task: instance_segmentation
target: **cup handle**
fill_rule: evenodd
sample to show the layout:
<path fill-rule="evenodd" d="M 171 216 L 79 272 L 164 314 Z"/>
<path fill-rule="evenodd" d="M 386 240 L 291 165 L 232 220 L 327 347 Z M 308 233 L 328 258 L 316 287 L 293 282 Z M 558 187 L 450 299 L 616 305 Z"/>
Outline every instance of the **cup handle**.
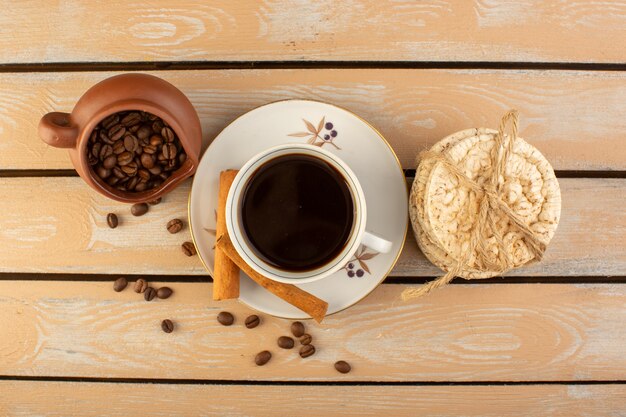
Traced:
<path fill-rule="evenodd" d="M 42 117 L 39 124 L 38 130 L 40 138 L 49 145 L 60 148 L 75 148 L 78 136 L 78 126 L 72 122 L 70 113 L 50 112 Z"/>
<path fill-rule="evenodd" d="M 386 240 L 378 236 L 367 231 L 365 231 L 361 240 L 361 244 L 377 252 L 382 253 L 389 253 L 392 247 L 392 242 Z"/>

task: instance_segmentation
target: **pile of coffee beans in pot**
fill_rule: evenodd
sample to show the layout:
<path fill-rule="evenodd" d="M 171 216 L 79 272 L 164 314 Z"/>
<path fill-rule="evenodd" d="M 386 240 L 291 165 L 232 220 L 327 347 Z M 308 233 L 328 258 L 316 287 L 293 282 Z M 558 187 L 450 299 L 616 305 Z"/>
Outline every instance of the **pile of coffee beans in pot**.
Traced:
<path fill-rule="evenodd" d="M 139 192 L 146 191 L 159 186 L 173 174 L 185 161 L 187 156 L 178 137 L 171 127 L 162 119 L 152 114 L 141 111 L 124 111 L 110 115 L 99 123 L 92 132 L 87 147 L 87 155 L 90 166 L 98 178 L 110 186 L 118 190 L 130 192 Z"/>

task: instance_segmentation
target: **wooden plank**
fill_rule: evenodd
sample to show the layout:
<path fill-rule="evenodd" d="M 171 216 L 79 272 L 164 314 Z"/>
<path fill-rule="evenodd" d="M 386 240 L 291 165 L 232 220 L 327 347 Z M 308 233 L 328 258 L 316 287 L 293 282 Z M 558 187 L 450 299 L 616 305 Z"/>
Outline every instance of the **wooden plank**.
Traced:
<path fill-rule="evenodd" d="M 171 283 L 174 293 L 170 299 L 147 302 L 129 288 L 120 294 L 112 291 L 112 282 L 20 281 L 0 280 L 0 375 L 20 376 L 232 380 L 313 381 L 559 381 L 622 380 L 626 372 L 626 327 L 626 286 L 618 284 L 574 285 L 561 284 L 453 285 L 418 300 L 402 302 L 400 293 L 410 285 L 384 284 L 354 307 L 329 317 L 320 325 L 307 321 L 307 331 L 313 336 L 316 354 L 304 360 L 293 350 L 280 350 L 275 343 L 278 337 L 289 333 L 290 321 L 263 315 L 261 325 L 253 330 L 243 327 L 243 319 L 253 311 L 237 301 L 217 302 L 211 300 L 212 283 Z M 226 329 L 217 322 L 216 315 L 221 310 L 231 311 L 236 316 L 236 324 Z M 254 355 L 264 348 L 273 351 L 272 361 L 263 367 L 255 366 Z M 354 368 L 350 374 L 341 375 L 332 367 L 336 360 L 348 360 Z M 176 328 L 172 334 L 163 333 L 159 325 L 165 317 L 174 321 Z"/>
<path fill-rule="evenodd" d="M 0 386 L 0 411 L 9 416 L 108 416 L 145 416 L 148 408 L 150 416 L 298 416 L 302 417 L 335 416 L 372 416 L 391 415 L 395 417 L 429 416 L 523 417 L 549 416 L 558 417 L 593 416 L 620 416 L 626 414 L 626 389 L 624 385 L 532 385 L 510 386 L 276 386 L 242 385 L 179 385 L 59 382 L 1 381 Z"/>
<path fill-rule="evenodd" d="M 197 257 L 190 258 L 183 255 L 180 245 L 191 237 L 187 226 L 180 234 L 170 235 L 164 226 L 172 218 L 186 219 L 190 180 L 167 196 L 162 204 L 152 207 L 149 213 L 139 218 L 131 216 L 127 205 L 107 200 L 85 185 L 79 177 L 61 178 L 41 177 L 37 178 L 0 178 L 0 204 L 0 272 L 183 274 L 202 275 L 206 273 Z M 539 264 L 513 271 L 508 275 L 527 276 L 596 276 L 623 275 L 626 270 L 626 218 L 623 207 L 626 195 L 626 179 L 561 179 L 563 207 L 560 225 L 543 261 Z M 440 272 L 419 251 L 410 231 L 402 257 L 392 272 L 392 276 L 434 276 Z M 117 213 L 121 221 L 117 229 L 108 229 L 105 217 L 108 212 Z"/>
<path fill-rule="evenodd" d="M 4 9 L 0 19 L 3 36 L 0 51 L 0 62 L 7 63 L 128 61 L 264 61 L 268 60 L 431 61 L 624 62 L 625 52 L 619 40 L 626 38 L 626 4 L 621 1 L 606 2 L 591 0 L 564 3 L 555 1 L 533 2 L 438 1 L 402 2 L 367 0 L 351 3 L 305 0 L 262 3 L 242 0 L 224 2 L 178 1 L 175 5 L 165 0 L 128 2 L 114 1 L 105 3 L 73 1 L 54 6 L 44 0 L 15 3 Z"/>
<path fill-rule="evenodd" d="M 329 102 L 345 107 L 368 120 L 389 140 L 405 168 L 415 168 L 415 158 L 420 151 L 455 131 L 478 126 L 497 127 L 501 116 L 510 108 L 518 108 L 521 114 L 520 135 L 538 147 L 558 170 L 626 170 L 626 148 L 623 144 L 626 124 L 626 72 L 534 71 L 460 70 L 397 70 L 328 70 L 237 70 L 215 71 L 162 71 L 153 73 L 170 81 L 183 90 L 194 104 L 201 117 L 205 146 L 232 120 L 253 108 L 272 101 L 289 98 L 307 98 Z M 89 87 L 114 73 L 38 73 L 0 74 L 0 85 L 12 86 L 0 95 L 0 169 L 72 169 L 67 152 L 49 147 L 38 138 L 36 126 L 40 117 L 48 111 L 70 111 L 78 99 Z"/>

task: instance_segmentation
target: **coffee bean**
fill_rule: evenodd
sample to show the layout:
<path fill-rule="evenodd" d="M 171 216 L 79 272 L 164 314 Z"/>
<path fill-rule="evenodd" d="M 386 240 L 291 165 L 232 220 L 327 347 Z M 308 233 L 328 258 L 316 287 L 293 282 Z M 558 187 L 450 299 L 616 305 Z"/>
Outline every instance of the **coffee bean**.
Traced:
<path fill-rule="evenodd" d="M 89 153 L 88 156 L 88 162 L 90 166 L 96 165 L 99 161 L 98 157 L 94 156 L 93 154 Z"/>
<path fill-rule="evenodd" d="M 107 216 L 107 223 L 109 227 L 113 229 L 117 227 L 118 225 L 118 218 L 116 214 L 112 213 L 108 213 Z"/>
<path fill-rule="evenodd" d="M 163 138 L 162 137 L 157 135 L 154 135 L 150 137 L 149 144 L 158 148 L 158 147 L 162 146 L 163 142 Z"/>
<path fill-rule="evenodd" d="M 294 346 L 294 339 L 290 337 L 286 336 L 280 336 L 277 341 L 278 346 L 283 349 L 292 349 Z"/>
<path fill-rule="evenodd" d="M 117 113 L 111 115 L 104 119 L 101 123 L 104 128 L 108 130 L 108 129 L 119 122 L 119 117 Z"/>
<path fill-rule="evenodd" d="M 100 154 L 101 146 L 102 148 L 102 143 L 98 142 L 93 145 L 91 149 L 91 154 L 97 158 L 99 158 Z"/>
<path fill-rule="evenodd" d="M 161 131 L 164 126 L 163 121 L 161 120 L 155 120 L 152 124 L 152 130 L 155 132 L 161 132 Z"/>
<path fill-rule="evenodd" d="M 125 136 L 123 142 L 125 149 L 130 152 L 134 152 L 139 148 L 139 144 L 138 139 L 137 137 L 131 134 Z"/>
<path fill-rule="evenodd" d="M 184 153 L 180 153 L 178 157 L 178 164 L 181 165 L 186 161 L 187 157 L 186 153 L 182 152 Z"/>
<path fill-rule="evenodd" d="M 217 321 L 221 324 L 225 326 L 228 326 L 232 325 L 234 321 L 234 317 L 231 313 L 223 311 L 219 313 L 217 317 Z"/>
<path fill-rule="evenodd" d="M 173 293 L 173 291 L 171 288 L 167 287 L 160 287 L 157 291 L 157 297 L 160 299 L 166 299 L 170 297 Z"/>
<path fill-rule="evenodd" d="M 291 331 L 294 336 L 299 338 L 299 337 L 303 336 L 305 330 L 304 326 L 301 322 L 297 321 L 291 324 Z"/>
<path fill-rule="evenodd" d="M 107 131 L 102 130 L 100 131 L 99 132 L 99 137 L 100 141 L 106 144 L 112 145 L 114 141 L 110 139 L 106 132 Z"/>
<path fill-rule="evenodd" d="M 142 153 L 140 157 L 140 161 L 142 166 L 148 169 L 149 169 L 153 168 L 155 164 L 155 160 L 153 156 L 147 153 Z M 158 176 L 158 173 L 154 174 Z"/>
<path fill-rule="evenodd" d="M 134 191 L 139 192 L 145 191 L 148 187 L 147 186 L 147 182 L 143 180 L 140 180 L 134 188 Z"/>
<path fill-rule="evenodd" d="M 173 142 L 176 136 L 175 135 L 172 129 L 168 127 L 163 127 L 163 129 L 161 131 L 161 135 L 165 141 L 166 142 Z"/>
<path fill-rule="evenodd" d="M 132 177 L 133 176 L 137 175 L 138 171 L 138 164 L 133 161 L 121 167 L 121 170 L 127 175 Z"/>
<path fill-rule="evenodd" d="M 137 175 L 142 181 L 146 182 L 150 180 L 151 176 L 150 172 L 148 170 L 144 169 L 139 169 L 137 173 Z"/>
<path fill-rule="evenodd" d="M 152 301 L 156 296 L 156 290 L 153 288 L 148 286 L 144 292 L 144 299 L 147 301 Z"/>
<path fill-rule="evenodd" d="M 100 178 L 104 179 L 108 178 L 111 174 L 111 170 L 110 169 L 106 169 L 104 166 L 100 165 L 98 165 L 96 169 L 97 176 L 98 175 Z"/>
<path fill-rule="evenodd" d="M 147 282 L 143 279 L 139 278 L 141 279 L 137 279 L 134 285 L 134 291 L 137 293 L 144 293 L 146 290 L 148 286 Z"/>
<path fill-rule="evenodd" d="M 166 333 L 171 333 L 174 329 L 174 325 L 172 321 L 168 319 L 166 319 L 162 321 L 161 326 L 162 330 Z"/>
<path fill-rule="evenodd" d="M 126 132 L 126 128 L 120 124 L 117 124 L 113 126 L 108 130 L 107 134 L 110 140 L 114 142 L 123 137 Z"/>
<path fill-rule="evenodd" d="M 122 277 L 116 279 L 113 286 L 115 292 L 120 292 L 125 289 L 127 285 L 127 281 L 126 278 Z"/>
<path fill-rule="evenodd" d="M 160 203 L 162 200 L 162 198 L 160 197 L 156 199 L 148 202 L 148 204 L 152 205 L 156 205 Z"/>
<path fill-rule="evenodd" d="M 271 360 L 272 354 L 268 351 L 267 350 L 258 353 L 255 358 L 255 362 L 257 366 L 262 366 L 266 364 Z"/>
<path fill-rule="evenodd" d="M 312 336 L 310 334 L 306 334 L 306 333 L 302 335 L 299 340 L 302 345 L 306 345 L 311 344 L 312 340 Z"/>
<path fill-rule="evenodd" d="M 111 145 L 107 144 L 106 144 L 102 146 L 99 153 L 99 159 L 100 161 L 104 161 L 107 157 L 113 154 L 113 149 Z"/>
<path fill-rule="evenodd" d="M 127 175 L 123 172 L 119 166 L 114 166 L 112 170 L 112 174 L 119 179 L 127 177 Z M 116 160 L 117 162 L 117 158 L 114 156 L 113 156 Z"/>
<path fill-rule="evenodd" d="M 103 164 L 102 164 L 105 169 L 110 169 L 114 168 L 117 163 L 117 158 L 115 155 L 111 155 L 104 159 Z"/>
<path fill-rule="evenodd" d="M 98 137 L 98 133 L 97 130 L 93 130 L 90 136 L 89 141 L 91 143 L 96 143 L 97 137 Z"/>
<path fill-rule="evenodd" d="M 139 129 L 136 131 L 136 135 L 139 140 L 145 139 L 148 138 L 152 131 L 150 127 L 146 125 L 141 125 Z"/>
<path fill-rule="evenodd" d="M 156 153 L 158 149 L 156 146 L 152 145 L 147 145 L 143 147 L 143 152 L 147 154 L 151 155 Z"/>
<path fill-rule="evenodd" d="M 121 123 L 125 126 L 132 126 L 137 124 L 141 122 L 141 117 L 139 113 L 137 112 L 132 112 L 127 115 L 121 119 Z"/>
<path fill-rule="evenodd" d="M 126 165 L 133 161 L 133 159 L 134 155 L 131 153 L 126 151 L 118 155 L 117 159 L 118 165 L 122 166 Z"/>
<path fill-rule="evenodd" d="M 249 329 L 251 329 L 256 327 L 259 325 L 260 321 L 259 317 L 256 315 L 249 315 L 245 320 L 245 326 Z"/>
<path fill-rule="evenodd" d="M 181 231 L 183 227 L 183 222 L 179 219 L 171 219 L 167 224 L 167 229 L 171 234 L 175 234 Z"/>
<path fill-rule="evenodd" d="M 124 145 L 124 141 L 122 140 L 117 140 L 112 146 L 113 154 L 118 155 L 126 151 L 126 149 Z"/>
<path fill-rule="evenodd" d="M 351 368 L 350 364 L 345 361 L 342 360 L 340 361 L 335 362 L 334 366 L 337 371 L 344 374 L 351 372 Z"/>
<path fill-rule="evenodd" d="M 110 176 L 106 181 L 108 185 L 113 186 L 117 184 L 120 180 L 120 178 L 114 176 Z"/>
<path fill-rule="evenodd" d="M 177 152 L 176 146 L 171 143 L 167 143 L 163 145 L 162 152 L 163 156 L 168 160 L 172 160 L 172 159 L 176 158 Z"/>
<path fill-rule="evenodd" d="M 302 358 L 306 358 L 312 356 L 315 352 L 315 347 L 311 344 L 307 344 L 309 345 L 303 345 L 300 349 L 299 354 Z"/>
<path fill-rule="evenodd" d="M 131 206 L 131 211 L 132 215 L 137 216 L 141 216 L 147 213 L 149 208 L 147 207 L 149 206 L 145 203 L 136 203 Z"/>
<path fill-rule="evenodd" d="M 197 254 L 196 249 L 193 243 L 188 241 L 184 242 L 181 246 L 183 251 L 186 256 L 193 256 Z"/>
<path fill-rule="evenodd" d="M 139 182 L 139 178 L 134 176 L 132 177 L 127 177 L 128 181 L 125 186 L 125 189 L 128 191 L 134 191 Z"/>

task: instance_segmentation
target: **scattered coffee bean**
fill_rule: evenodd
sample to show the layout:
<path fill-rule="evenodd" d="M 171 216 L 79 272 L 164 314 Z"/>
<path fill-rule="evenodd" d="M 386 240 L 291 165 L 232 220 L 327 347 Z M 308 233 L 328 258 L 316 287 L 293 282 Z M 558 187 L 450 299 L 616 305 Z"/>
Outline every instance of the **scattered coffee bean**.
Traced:
<path fill-rule="evenodd" d="M 148 286 L 146 280 L 140 278 L 139 280 L 138 278 L 134 285 L 134 291 L 137 293 L 144 293 L 146 290 Z"/>
<path fill-rule="evenodd" d="M 303 345 L 308 345 L 312 343 L 312 337 L 310 334 L 306 334 L 306 333 L 300 337 L 300 343 Z"/>
<path fill-rule="evenodd" d="M 147 301 L 152 301 L 156 296 L 156 290 L 153 288 L 148 286 L 144 292 L 144 299 Z"/>
<path fill-rule="evenodd" d="M 301 322 L 297 321 L 291 324 L 291 331 L 294 336 L 299 338 L 299 337 L 303 336 L 304 332 L 305 331 L 304 326 Z"/>
<path fill-rule="evenodd" d="M 173 291 L 171 288 L 167 287 L 160 287 L 157 291 L 157 293 L 156 294 L 159 299 L 166 299 L 170 297 L 172 295 Z"/>
<path fill-rule="evenodd" d="M 162 198 L 160 197 L 156 199 L 148 202 L 148 204 L 152 205 L 156 205 L 160 203 L 162 200 Z"/>
<path fill-rule="evenodd" d="M 270 352 L 266 350 L 258 353 L 255 358 L 255 361 L 256 365 L 261 366 L 267 364 L 270 360 L 272 356 Z"/>
<path fill-rule="evenodd" d="M 118 218 L 116 214 L 112 213 L 108 213 L 107 216 L 107 223 L 109 227 L 113 229 L 117 227 L 118 225 Z"/>
<path fill-rule="evenodd" d="M 260 318 L 256 315 L 249 315 L 245 320 L 245 325 L 249 330 L 258 326 L 260 322 Z"/>
<path fill-rule="evenodd" d="M 283 349 L 292 349 L 294 346 L 294 339 L 290 337 L 286 336 L 280 336 L 277 341 L 278 346 Z"/>
<path fill-rule="evenodd" d="M 148 205 L 145 203 L 137 203 L 132 205 L 131 210 L 132 215 L 137 216 L 141 216 L 147 213 L 148 211 Z"/>
<path fill-rule="evenodd" d="M 225 326 L 229 326 L 233 324 L 234 320 L 234 316 L 230 313 L 224 311 L 219 313 L 217 317 L 217 321 L 221 324 Z"/>
<path fill-rule="evenodd" d="M 345 361 L 341 360 L 342 361 L 337 361 L 334 365 L 335 369 L 339 372 L 345 374 L 350 372 L 351 371 L 351 367 L 350 364 Z"/>
<path fill-rule="evenodd" d="M 167 229 L 171 234 L 175 234 L 181 231 L 183 227 L 183 222 L 179 219 L 171 219 L 167 224 Z"/>
<path fill-rule="evenodd" d="M 123 111 L 109 116 L 100 122 L 91 133 L 87 145 L 87 151 L 88 162 L 97 178 L 108 185 L 121 191 L 132 192 L 141 192 L 158 187 L 169 178 L 172 173 L 180 168 L 188 157 L 176 133 L 162 120 L 157 116 L 141 111 Z M 128 179 L 139 175 L 139 180 Z M 118 179 L 111 179 L 112 174 Z"/>
<path fill-rule="evenodd" d="M 113 286 L 115 292 L 120 292 L 125 289 L 127 285 L 127 281 L 126 278 L 122 277 L 116 279 Z"/>
<path fill-rule="evenodd" d="M 181 246 L 183 251 L 186 256 L 193 256 L 197 253 L 194 245 L 192 242 L 186 241 L 188 242 L 184 242 Z"/>
<path fill-rule="evenodd" d="M 302 358 L 306 358 L 311 356 L 315 353 L 315 349 L 314 345 L 310 344 L 306 345 L 303 345 L 300 349 L 299 354 Z"/>
<path fill-rule="evenodd" d="M 174 325 L 172 321 L 168 319 L 166 319 L 162 321 L 161 326 L 162 330 L 166 333 L 171 333 L 174 329 Z"/>

